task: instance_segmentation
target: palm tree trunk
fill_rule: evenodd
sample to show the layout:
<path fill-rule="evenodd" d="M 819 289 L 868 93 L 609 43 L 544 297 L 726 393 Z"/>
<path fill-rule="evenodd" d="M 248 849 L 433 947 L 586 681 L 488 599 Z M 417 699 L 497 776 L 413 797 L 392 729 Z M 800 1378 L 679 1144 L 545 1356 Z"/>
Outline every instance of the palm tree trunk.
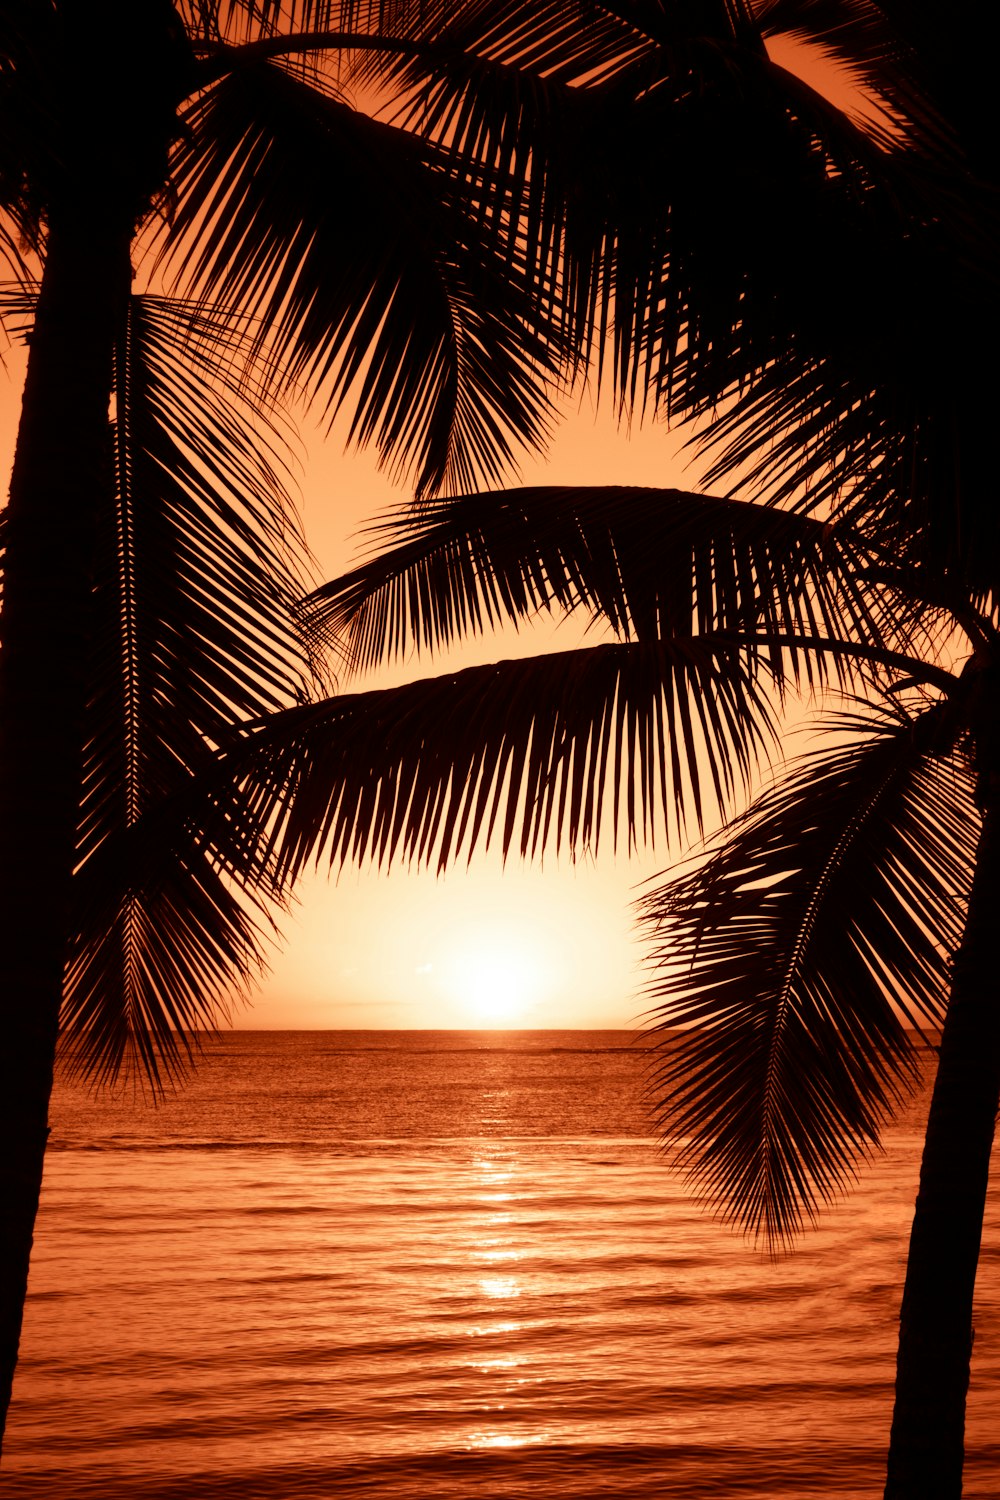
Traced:
<path fill-rule="evenodd" d="M 33 1228 L 39 1198 L 61 995 L 79 795 L 82 720 L 86 692 L 90 559 L 96 510 L 106 492 L 109 457 L 108 409 L 114 337 L 130 291 L 130 221 L 111 234 L 83 212 L 52 224 L 33 333 L 7 513 L 0 674 L 0 1018 L 0 1363 L 0 1424 L 6 1416 L 19 1339 Z"/>
<path fill-rule="evenodd" d="M 124 325 L 131 288 L 130 247 L 135 225 L 165 181 L 169 144 L 177 128 L 177 106 L 190 84 L 191 52 L 171 0 L 60 0 L 54 9 L 47 82 L 53 135 L 49 174 L 41 183 L 47 218 L 45 265 L 34 322 L 6 522 L 0 689 L 0 1264 L 0 1433 L 6 1417 L 20 1334 L 33 1230 L 40 1192 L 69 923 L 80 786 L 95 522 L 111 481 L 109 407 L 115 338 Z"/>
<path fill-rule="evenodd" d="M 959 1500 L 962 1488 L 965 1408 L 973 1340 L 973 1297 L 995 1124 L 1000 1096 L 1000 1016 L 996 962 L 996 914 L 1000 906 L 1000 810 L 995 793 L 985 816 L 963 942 L 955 959 L 952 992 L 941 1042 L 937 1074 L 931 1102 L 901 1308 L 895 1405 L 889 1449 L 886 1500 Z"/>

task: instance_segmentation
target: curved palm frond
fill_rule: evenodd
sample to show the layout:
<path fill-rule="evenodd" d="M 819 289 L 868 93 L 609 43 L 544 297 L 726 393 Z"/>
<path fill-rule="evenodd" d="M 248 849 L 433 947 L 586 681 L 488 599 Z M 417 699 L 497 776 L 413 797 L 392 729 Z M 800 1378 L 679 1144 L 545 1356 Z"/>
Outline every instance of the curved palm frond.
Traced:
<path fill-rule="evenodd" d="M 1000 548 L 995 509 L 984 502 L 991 462 L 987 393 L 975 374 L 975 350 L 1000 320 L 995 274 L 996 207 L 993 193 L 962 170 L 947 170 L 931 146 L 922 154 L 908 137 L 852 135 L 842 113 L 783 69 L 750 60 L 741 72 L 741 87 L 707 88 L 692 102 L 663 91 L 660 128 L 648 130 L 660 154 L 645 170 L 663 201 L 644 218 L 670 217 L 661 258 L 668 293 L 654 310 L 649 297 L 637 296 L 633 323 L 618 323 L 634 385 L 647 389 L 661 411 L 698 424 L 692 445 L 709 456 L 704 484 L 756 490 L 778 504 L 794 501 L 826 518 L 836 515 L 888 543 L 962 571 L 976 582 L 993 574 Z M 637 232 L 635 286 L 651 260 Z M 934 105 L 916 89 L 913 110 Z"/>
<path fill-rule="evenodd" d="M 811 636 L 874 643 L 887 650 L 911 648 L 923 628 L 932 628 L 935 611 L 920 608 L 919 593 L 899 567 L 890 572 L 878 550 L 841 527 L 826 527 L 814 519 L 741 501 L 669 489 L 565 486 L 532 488 L 443 499 L 391 514 L 370 529 L 379 542 L 389 543 L 368 562 L 315 591 L 306 604 L 306 623 L 322 639 L 332 642 L 355 666 L 368 667 L 411 648 L 437 650 L 506 620 L 521 621 L 546 608 L 584 609 L 605 620 L 621 637 L 649 640 L 756 631 L 776 644 L 760 647 L 777 682 L 789 671 L 779 641 Z M 788 653 L 792 671 L 823 679 L 825 663 L 793 647 Z"/>
<path fill-rule="evenodd" d="M 609 346 L 618 400 L 697 422 L 713 459 L 707 482 L 759 483 L 774 499 L 801 495 L 825 517 L 848 500 L 900 538 L 920 532 L 928 555 L 993 556 L 1000 545 L 990 506 L 975 506 L 976 527 L 955 528 L 953 438 L 988 431 L 973 385 L 955 394 L 955 334 L 992 303 L 992 205 L 933 166 L 932 154 L 888 135 L 867 134 L 816 91 L 766 58 L 763 31 L 797 35 L 858 63 L 870 87 L 882 80 L 890 105 L 934 112 L 917 81 L 921 69 L 878 9 L 859 0 L 777 0 L 737 23 L 726 6 L 704 6 L 665 18 L 657 9 L 509 1 L 496 5 L 430 6 L 392 14 L 393 34 L 426 44 L 419 57 L 371 55 L 371 79 L 402 89 L 405 119 L 475 222 L 480 265 L 496 260 L 515 272 L 531 326 L 546 325 L 530 360 L 579 374 L 593 353 L 600 372 Z M 218 210 L 216 268 L 234 251 L 249 268 L 269 321 L 302 345 L 300 370 L 331 375 L 334 405 L 345 396 L 332 364 L 357 376 L 387 302 L 368 303 L 365 277 L 335 338 L 285 254 L 317 245 L 287 208 L 255 219 L 257 194 L 244 195 L 261 153 L 232 81 L 209 94 L 231 117 L 214 167 L 232 174 L 221 196 L 197 189 L 187 227 L 210 202 Z M 376 438 L 386 460 L 397 462 L 431 420 L 410 387 L 408 405 L 421 415 L 400 425 L 377 413 L 398 391 L 402 336 L 390 347 L 383 328 L 354 428 L 359 439 Z M 495 390 L 475 405 L 470 425 L 504 439 L 494 475 L 513 457 L 513 445 L 543 431 L 546 417 L 514 359 L 517 415 L 511 420 Z M 462 241 L 453 224 L 413 237 L 404 174 L 391 169 L 393 208 L 408 223 L 406 248 Z M 433 463 L 426 448 L 418 462 L 425 490 L 438 488 L 448 463 L 443 415 Z M 288 111 L 284 139 L 301 160 L 316 160 L 321 124 L 297 130 Z M 981 460 L 962 470 L 966 506 L 988 469 L 982 437 L 965 448 Z M 472 489 L 483 451 L 449 473 L 450 489 Z M 365 120 L 363 149 L 385 176 L 385 140 L 372 149 L 379 127 Z M 351 191 L 391 245 L 400 223 L 383 224 L 352 176 Z M 424 361 L 439 360 L 427 291 L 422 345 Z M 505 362 L 511 343 L 483 323 L 470 345 L 495 343 Z M 197 181 L 201 172 L 189 145 L 182 176 Z M 304 118 L 320 96 L 300 79 Z M 240 227 L 226 237 L 218 227 L 235 205 Z M 456 397 L 441 384 L 436 409 L 443 414 Z M 490 381 L 476 357 L 472 391 Z"/>
<path fill-rule="evenodd" d="M 212 37 L 221 36 L 238 43 L 248 38 L 272 36 L 280 32 L 348 31 L 355 29 L 372 32 L 384 29 L 395 33 L 412 21 L 412 12 L 423 12 L 425 0 L 176 0 L 178 10 L 193 33 Z"/>
<path fill-rule="evenodd" d="M 283 708 L 303 695 L 312 665 L 298 635 L 296 601 L 309 564 L 285 488 L 278 433 L 267 413 L 236 387 L 239 335 L 203 310 L 146 298 L 133 298 L 115 359 L 115 474 L 96 550 L 90 693 L 85 730 L 74 935 L 68 966 L 62 1029 L 76 1067 L 104 1081 L 133 1066 L 159 1087 L 161 1066 L 171 1073 L 188 1045 L 184 1033 L 208 1022 L 258 962 L 256 924 L 238 891 L 260 878 L 254 857 L 220 839 L 217 847 L 186 841 L 147 882 L 134 860 L 126 833 L 187 783 L 236 721 Z"/>
<path fill-rule="evenodd" d="M 769 700 L 736 648 L 712 648 L 691 638 L 685 642 L 617 644 L 493 664 L 381 691 L 341 695 L 250 727 L 248 740 L 225 756 L 215 780 L 216 813 L 251 842 L 262 837 L 281 881 L 287 885 L 312 861 L 370 857 L 386 863 L 397 857 L 442 866 L 461 852 L 497 840 L 504 852 L 535 853 L 549 843 L 597 848 L 605 815 L 611 820 L 613 837 L 653 836 L 660 813 L 679 831 L 702 822 L 708 802 L 728 802 L 737 782 L 745 789 L 775 736 Z"/>
<path fill-rule="evenodd" d="M 922 66 L 875 6 L 807 0 L 758 8 L 759 26 L 813 40 L 838 56 L 858 55 L 867 84 L 883 86 L 888 106 L 907 111 L 910 135 L 866 132 L 800 79 L 768 60 L 755 27 L 738 29 L 724 6 L 695 7 L 667 18 L 655 8 L 601 6 L 596 14 L 622 22 L 605 62 L 615 73 L 598 86 L 570 72 L 525 80 L 506 59 L 543 72 L 550 65 L 549 36 L 561 34 L 547 5 L 526 14 L 513 0 L 495 20 L 493 6 L 461 8 L 451 35 L 489 55 L 490 74 L 478 63 L 465 94 L 443 70 L 417 99 L 426 112 L 424 126 L 487 156 L 513 160 L 514 144 L 531 166 L 530 233 L 565 252 L 561 289 L 567 341 L 580 361 L 594 348 L 599 368 L 610 339 L 615 387 L 622 406 L 650 403 L 667 415 L 696 422 L 712 460 L 706 483 L 764 485 L 772 498 L 802 497 L 824 517 L 847 501 L 900 542 L 917 530 L 926 557 L 960 557 L 985 572 L 998 555 L 994 511 L 976 497 L 988 491 L 988 422 L 974 374 L 955 389 L 955 372 L 976 369 L 972 347 L 956 356 L 967 328 L 978 343 L 985 309 L 991 328 L 997 316 L 993 255 L 996 213 L 991 198 L 959 173 L 944 171 L 932 145 L 918 151 L 919 128 L 948 133 L 920 81 Z M 962 471 L 962 501 L 976 526 L 955 527 L 957 434 L 975 463 Z"/>
<path fill-rule="evenodd" d="M 157 1094 L 193 1060 L 198 1046 L 197 1033 L 214 1030 L 246 996 L 251 978 L 264 969 L 263 942 L 271 925 L 262 898 L 254 892 L 245 862 L 241 869 L 242 899 L 221 870 L 217 848 L 205 849 L 194 836 L 179 841 L 176 832 L 168 842 L 170 856 L 129 865 L 130 842 L 122 836 L 115 844 L 124 857 L 116 867 L 99 856 L 78 875 L 74 916 L 77 928 L 67 969 L 60 1045 L 69 1071 L 104 1086 L 126 1077 L 147 1082 Z"/>
<path fill-rule="evenodd" d="M 904 254 L 910 222 L 899 203 L 903 152 L 889 151 L 804 82 L 768 61 L 758 28 L 721 3 L 663 12 L 657 7 L 571 5 L 552 0 L 537 7 L 510 0 L 505 5 L 460 5 L 442 33 L 440 60 L 387 61 L 409 88 L 408 122 L 448 144 L 466 160 L 529 164 L 525 233 L 547 261 L 563 250 L 561 299 L 568 343 L 581 362 L 592 352 L 601 366 L 611 337 L 617 394 L 623 405 L 651 402 L 678 414 L 703 415 L 788 349 L 789 324 L 800 361 L 816 351 L 801 348 L 819 279 L 831 273 L 826 338 L 840 335 L 840 302 L 851 308 L 858 254 L 890 260 Z M 891 256 L 884 256 L 888 228 L 894 229 Z"/>
<path fill-rule="evenodd" d="M 911 719 L 902 711 L 868 706 L 831 724 L 841 742 L 803 757 L 733 825 L 704 865 L 645 896 L 639 908 L 644 924 L 657 934 L 656 975 L 647 988 L 663 1041 L 653 1086 L 660 1120 L 691 1178 L 712 1203 L 773 1246 L 787 1240 L 846 1184 L 856 1159 L 878 1143 L 879 1124 L 918 1080 L 916 1047 L 920 1032 L 943 1021 L 950 957 L 961 933 L 979 830 L 972 769 L 946 733 L 940 704 Z"/>
<path fill-rule="evenodd" d="M 457 175 L 446 152 L 400 129 L 374 120 L 275 64 L 258 62 L 237 66 L 189 107 L 189 134 L 174 160 L 174 180 L 179 198 L 170 240 L 187 280 L 257 319 L 258 343 L 276 380 L 320 391 L 331 414 L 351 402 L 351 439 L 375 443 L 384 464 L 416 474 L 418 490 L 472 489 L 511 468 L 518 447 L 542 444 L 552 412 L 546 384 L 558 364 L 538 317 L 519 250 L 501 256 L 482 209 L 486 185 Z M 501 216 L 517 183 L 489 190 Z"/>
<path fill-rule="evenodd" d="M 882 353 L 868 368 L 868 379 L 860 385 L 845 353 L 804 364 L 791 345 L 756 379 L 739 400 L 717 416 L 697 441 L 704 452 L 715 455 L 703 474 L 706 485 L 729 483 L 738 474 L 738 488 L 753 488 L 770 503 L 793 506 L 825 518 L 834 517 L 903 557 L 965 579 L 967 587 L 981 595 L 990 590 L 1000 552 L 1000 528 L 994 507 L 987 500 L 992 455 L 989 437 L 988 392 L 968 374 L 974 316 L 978 334 L 986 335 L 1000 315 L 992 293 L 979 299 L 976 315 L 961 292 L 941 288 L 938 302 L 921 325 L 917 350 L 912 327 L 897 339 L 891 306 L 885 316 Z"/>
<path fill-rule="evenodd" d="M 904 31 L 890 18 L 886 6 L 867 0 L 757 0 L 754 10 L 764 38 L 787 37 L 834 61 L 869 99 L 879 104 L 895 129 L 924 154 L 931 148 L 939 160 L 955 157 L 958 148 L 954 129 L 935 102 L 929 58 L 916 51 Z"/>
<path fill-rule="evenodd" d="M 544 0 L 528 6 L 521 0 L 464 0 L 456 6 L 437 0 L 416 17 L 416 35 L 432 36 L 468 57 L 476 57 L 526 76 L 568 83 L 585 82 L 596 89 L 613 83 L 634 66 L 655 53 L 657 40 L 649 25 L 657 20 L 652 8 L 573 0 Z M 688 31 L 698 31 L 690 25 L 690 15 L 677 14 L 672 34 L 679 47 Z"/>

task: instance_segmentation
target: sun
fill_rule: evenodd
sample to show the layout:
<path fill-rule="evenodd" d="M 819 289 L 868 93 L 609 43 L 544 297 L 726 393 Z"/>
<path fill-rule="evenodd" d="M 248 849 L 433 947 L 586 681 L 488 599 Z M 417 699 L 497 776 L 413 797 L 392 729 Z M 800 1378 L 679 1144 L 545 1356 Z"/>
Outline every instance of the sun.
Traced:
<path fill-rule="evenodd" d="M 485 1029 L 515 1026 L 523 1022 L 540 994 L 543 980 L 542 967 L 536 957 L 526 950 L 503 947 L 498 939 L 491 937 L 488 941 L 469 939 L 455 952 L 448 966 L 448 986 L 455 1002 L 474 1025 Z"/>

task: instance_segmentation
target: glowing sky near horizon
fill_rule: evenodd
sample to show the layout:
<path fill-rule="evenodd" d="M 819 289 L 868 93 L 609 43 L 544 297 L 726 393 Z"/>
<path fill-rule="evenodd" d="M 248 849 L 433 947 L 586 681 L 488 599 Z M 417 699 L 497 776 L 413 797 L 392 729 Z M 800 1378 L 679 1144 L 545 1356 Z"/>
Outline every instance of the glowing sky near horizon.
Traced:
<path fill-rule="evenodd" d="M 312 875 L 301 881 L 294 908 L 282 925 L 284 937 L 249 1009 L 237 1008 L 232 1019 L 239 1028 L 631 1027 L 642 1015 L 642 951 L 629 908 L 638 884 L 665 867 L 671 854 L 664 841 L 631 857 L 603 846 L 597 859 L 547 853 L 543 863 L 525 864 L 488 850 L 442 874 L 394 866 L 387 874 L 368 865 Z M 697 488 L 697 472 L 678 458 L 682 437 L 654 424 L 622 431 L 614 421 L 610 401 L 596 415 L 590 394 L 567 399 L 547 453 L 523 455 L 516 484 L 630 484 Z M 407 492 L 378 471 L 372 452 L 344 451 L 345 421 L 326 436 L 307 420 L 303 424 L 302 516 L 323 579 L 333 577 L 357 560 L 359 531 L 377 514 L 407 501 Z M 379 674 L 340 684 L 345 688 L 384 686 L 454 667 L 582 643 L 581 625 L 547 623 L 533 629 L 472 642 L 445 658 L 396 663 Z M 0 410 L 0 444 L 12 453 L 23 375 L 23 350 L 6 351 L 8 385 Z M 787 42 L 771 52 L 785 65 L 818 82 L 807 54 Z M 842 76 L 826 67 L 824 90 L 839 106 L 859 102 Z"/>
<path fill-rule="evenodd" d="M 551 852 L 532 864 L 489 850 L 455 864 L 443 874 L 395 866 L 387 873 L 365 866 L 318 872 L 301 883 L 298 904 L 284 925 L 286 938 L 253 1005 L 235 1018 L 239 1027 L 632 1027 L 644 1009 L 642 951 L 629 908 L 637 884 L 664 867 L 669 857 L 665 842 L 631 857 L 602 845 L 596 858 Z M 595 416 L 589 397 L 568 401 L 547 455 L 524 456 L 520 484 L 610 483 L 694 487 L 694 475 L 676 458 L 677 439 L 654 425 L 622 433 L 604 410 Z M 364 547 L 358 532 L 376 514 L 409 498 L 378 472 L 372 454 L 343 451 L 337 430 L 329 439 L 308 435 L 301 501 L 306 533 L 325 578 L 348 568 Z M 412 659 L 342 685 L 354 689 L 381 686 L 465 665 L 583 643 L 583 623 L 544 621 L 535 628 L 472 641 L 445 657 Z"/>
<path fill-rule="evenodd" d="M 550 853 L 530 864 L 490 849 L 454 865 L 442 875 L 395 865 L 388 872 L 366 865 L 318 871 L 301 880 L 292 909 L 281 922 L 283 942 L 269 949 L 269 967 L 248 1007 L 234 1006 L 232 1021 L 240 1029 L 560 1027 L 632 1027 L 641 1014 L 642 954 L 629 909 L 636 885 L 664 867 L 669 855 L 664 843 L 630 858 L 608 844 L 597 856 Z M 350 566 L 364 548 L 363 527 L 379 513 L 407 501 L 408 493 L 379 472 L 372 452 L 344 451 L 343 422 L 326 438 L 307 418 L 302 423 L 301 513 L 320 577 L 330 578 Z M 589 395 L 567 401 L 548 454 L 523 456 L 520 484 L 607 483 L 694 486 L 694 478 L 673 456 L 678 442 L 658 426 L 619 432 L 609 411 L 595 416 Z M 584 623 L 544 621 L 535 628 L 474 640 L 446 657 L 413 659 L 340 684 L 345 690 L 383 686 L 461 666 L 583 643 Z M 13 450 L 24 370 L 24 351 L 16 347 L 5 352 L 7 383 L 0 409 L 0 440 L 8 462 Z"/>

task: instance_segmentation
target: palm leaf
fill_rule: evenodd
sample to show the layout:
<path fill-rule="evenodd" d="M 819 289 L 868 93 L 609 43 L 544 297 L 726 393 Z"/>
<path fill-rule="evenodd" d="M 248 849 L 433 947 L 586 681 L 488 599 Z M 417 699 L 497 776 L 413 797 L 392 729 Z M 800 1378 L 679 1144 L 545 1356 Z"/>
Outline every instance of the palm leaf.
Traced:
<path fill-rule="evenodd" d="M 786 670 L 779 641 L 807 637 L 875 643 L 886 650 L 910 648 L 919 632 L 908 577 L 844 528 L 826 528 L 816 520 L 730 499 L 672 490 L 579 486 L 524 489 L 435 501 L 388 516 L 371 531 L 389 545 L 360 567 L 317 590 L 307 602 L 307 621 L 320 637 L 333 642 L 355 665 L 366 667 L 413 647 L 437 650 L 507 620 L 522 621 L 543 608 L 586 609 L 623 637 L 647 640 L 757 632 L 776 644 L 764 650 L 777 681 Z M 823 678 L 822 662 L 792 650 L 792 669 Z"/>
<path fill-rule="evenodd" d="M 847 503 L 893 546 L 918 533 L 925 558 L 969 563 L 984 578 L 995 563 L 998 546 L 991 512 L 978 498 L 989 491 L 989 421 L 971 349 L 958 355 L 955 342 L 997 320 L 992 251 L 995 211 L 990 195 L 943 165 L 933 147 L 948 126 L 919 80 L 923 63 L 875 7 L 822 0 L 759 7 L 760 26 L 813 39 L 845 60 L 852 52 L 870 84 L 882 81 L 889 105 L 908 109 L 902 136 L 864 131 L 816 91 L 768 60 L 745 11 L 739 26 L 724 6 L 695 7 L 666 19 L 656 8 L 594 7 L 602 25 L 615 14 L 623 27 L 604 58 L 585 50 L 591 33 L 581 21 L 581 52 L 602 82 L 595 86 L 584 72 L 559 72 L 548 37 L 560 36 L 568 11 L 546 6 L 526 11 L 511 5 L 461 8 L 450 36 L 488 56 L 493 72 L 469 71 L 468 99 L 442 73 L 418 98 L 428 127 L 502 160 L 531 160 L 531 225 L 550 259 L 560 245 L 566 338 L 580 360 L 594 338 L 599 364 L 609 335 L 617 398 L 627 407 L 650 402 L 669 416 L 697 421 L 713 456 L 708 485 L 760 484 L 774 500 L 802 497 L 824 518 Z"/>
<path fill-rule="evenodd" d="M 484 183 L 461 180 L 445 151 L 350 108 L 333 94 L 265 61 L 237 66 L 194 103 L 186 116 L 189 134 L 174 163 L 178 201 L 171 242 L 182 247 L 180 265 L 189 282 L 256 317 L 261 346 L 283 383 L 320 390 L 331 413 L 351 401 L 351 438 L 375 443 L 384 464 L 415 474 L 418 489 L 471 488 L 508 470 L 519 447 L 540 444 L 549 426 L 550 404 L 543 376 L 554 368 L 518 255 L 501 255 L 482 226 Z"/>
<path fill-rule="evenodd" d="M 262 941 L 272 926 L 261 900 L 247 895 L 246 865 L 241 868 L 242 899 L 221 869 L 218 847 L 204 848 L 190 829 L 174 830 L 158 860 L 132 861 L 132 844 L 123 836 L 114 842 L 115 859 L 98 856 L 77 877 L 75 933 L 67 969 L 62 1024 L 64 1056 L 70 1071 L 105 1086 L 127 1078 L 150 1084 L 157 1094 L 194 1059 L 200 1032 L 215 1030 L 247 993 L 250 980 L 264 969 Z"/>
<path fill-rule="evenodd" d="M 665 17 L 656 7 L 569 5 L 555 1 L 530 8 L 513 0 L 503 5 L 460 5 L 438 41 L 451 43 L 455 56 L 397 62 L 410 94 L 408 121 L 450 145 L 463 161 L 517 162 L 530 187 L 525 230 L 547 264 L 562 250 L 562 300 L 567 340 L 580 356 L 592 346 L 602 362 L 605 336 L 611 332 L 618 397 L 628 405 L 652 397 L 673 410 L 701 413 L 788 350 L 789 319 L 798 357 L 817 277 L 838 264 L 827 332 L 840 331 L 840 296 L 849 308 L 855 287 L 842 281 L 863 242 L 866 256 L 885 258 L 885 229 L 895 225 L 891 255 L 903 254 L 909 225 L 898 204 L 899 152 L 889 153 L 813 89 L 768 61 L 757 28 L 726 5 L 691 7 Z"/>
<path fill-rule="evenodd" d="M 232 45 L 284 33 L 340 32 L 358 30 L 368 32 L 397 31 L 411 22 L 412 12 L 424 10 L 423 0 L 178 0 L 177 9 L 195 36 L 208 38 L 225 37 Z"/>
<path fill-rule="evenodd" d="M 570 371 L 610 356 L 618 400 L 701 422 L 716 455 L 707 482 L 729 484 L 743 469 L 775 499 L 801 494 L 825 516 L 846 500 L 863 506 L 883 535 L 926 535 L 925 556 L 977 561 L 997 552 L 989 514 L 972 499 L 988 488 L 988 422 L 974 386 L 954 393 L 952 373 L 975 362 L 954 354 L 955 330 L 981 326 L 982 308 L 992 308 L 992 204 L 908 141 L 862 130 L 814 90 L 766 58 L 759 27 L 813 38 L 844 61 L 852 52 L 870 84 L 883 80 L 889 102 L 929 121 L 935 105 L 917 83 L 920 62 L 876 8 L 847 0 L 794 0 L 758 9 L 700 6 L 665 20 L 657 9 L 553 3 L 531 8 L 513 0 L 502 5 L 428 6 L 392 18 L 398 35 L 423 44 L 419 57 L 372 56 L 373 76 L 402 90 L 407 124 L 441 144 L 424 146 L 475 222 L 480 261 L 495 256 L 514 273 L 535 319 L 541 315 Z M 266 219 L 284 226 L 255 259 L 266 232 L 242 199 L 252 172 L 249 115 L 239 107 L 209 176 L 230 170 L 232 191 L 213 197 L 200 181 L 187 224 L 208 201 L 218 205 L 216 267 L 233 250 L 273 292 L 268 310 L 294 340 L 306 306 L 315 330 L 304 342 L 333 349 L 304 284 L 286 306 L 289 249 L 313 244 L 290 211 Z M 375 412 L 400 366 L 394 356 L 370 382 L 356 434 L 377 437 L 384 455 L 403 452 Z M 954 443 L 959 430 L 974 462 L 962 465 L 962 505 L 975 522 L 956 529 Z M 519 389 L 520 418 L 500 429 L 525 435 L 532 397 Z M 219 227 L 235 205 L 242 227 L 226 239 Z M 421 485 L 433 489 L 444 469 L 423 464 Z M 449 481 L 452 489 L 471 488 L 472 465 Z M 931 297 L 932 315 L 915 321 L 911 310 Z M 485 430 L 492 408 L 488 399 L 475 414 Z M 350 301 L 358 319 L 366 305 L 361 290 Z"/>
<path fill-rule="evenodd" d="M 834 61 L 870 99 L 881 105 L 887 117 L 915 148 L 932 149 L 940 160 L 956 154 L 954 127 L 934 102 L 933 67 L 927 67 L 931 59 L 915 50 L 901 16 L 891 17 L 888 6 L 875 4 L 868 0 L 764 0 L 754 6 L 764 39 L 780 36 L 790 37 Z"/>
<path fill-rule="evenodd" d="M 205 312 L 135 297 L 117 349 L 115 379 L 115 474 L 99 536 L 91 640 L 92 681 L 86 721 L 78 846 L 76 923 L 67 976 L 62 1029 L 78 1067 L 104 1081 L 133 1066 L 159 1085 L 161 1065 L 171 1072 L 184 1053 L 184 1032 L 209 1021 L 258 962 L 256 921 L 223 871 L 252 883 L 261 873 L 251 852 L 236 847 L 221 828 L 215 847 L 193 841 L 184 823 L 152 880 L 140 872 L 127 832 L 176 795 L 240 718 L 254 718 L 301 698 L 311 667 L 296 630 L 296 602 L 307 561 L 283 483 L 276 428 L 235 384 L 235 368 L 243 365 L 233 333 Z"/>
<path fill-rule="evenodd" d="M 609 645 L 480 667 L 392 689 L 335 697 L 322 704 L 295 709 L 250 729 L 249 742 L 224 758 L 215 787 L 216 818 L 265 841 L 280 879 L 290 884 L 310 861 L 374 858 L 381 864 L 398 857 L 443 866 L 462 851 L 497 840 L 505 855 L 515 847 L 524 856 L 547 845 L 597 848 L 606 814 L 614 837 L 652 836 L 661 815 L 677 834 L 702 821 L 708 805 L 730 800 L 736 784 L 746 785 L 774 735 L 769 701 L 736 649 L 712 647 L 691 639 L 685 642 Z"/>
<path fill-rule="evenodd" d="M 466 0 L 457 6 L 438 0 L 421 8 L 414 18 L 413 35 L 434 38 L 443 50 L 446 43 L 454 53 L 483 60 L 523 76 L 569 83 L 586 82 L 595 89 L 614 82 L 636 64 L 655 53 L 656 41 L 647 24 L 655 19 L 652 11 L 604 3 L 596 4 L 583 0 L 544 0 L 529 6 L 522 0 Z M 687 17 L 677 14 L 672 34 L 679 42 L 688 30 Z"/>
<path fill-rule="evenodd" d="M 940 706 L 924 709 L 914 721 L 899 711 L 866 706 L 832 724 L 841 742 L 802 757 L 738 820 L 702 866 L 652 892 L 639 906 L 643 922 L 656 936 L 650 992 L 662 1045 L 654 1085 L 660 1121 L 692 1179 L 713 1203 L 771 1245 L 783 1242 L 845 1185 L 857 1159 L 878 1144 L 879 1123 L 920 1078 L 916 1051 L 920 1033 L 943 1022 L 951 955 L 960 937 L 978 835 L 973 773 L 962 754 L 951 748 Z"/>

